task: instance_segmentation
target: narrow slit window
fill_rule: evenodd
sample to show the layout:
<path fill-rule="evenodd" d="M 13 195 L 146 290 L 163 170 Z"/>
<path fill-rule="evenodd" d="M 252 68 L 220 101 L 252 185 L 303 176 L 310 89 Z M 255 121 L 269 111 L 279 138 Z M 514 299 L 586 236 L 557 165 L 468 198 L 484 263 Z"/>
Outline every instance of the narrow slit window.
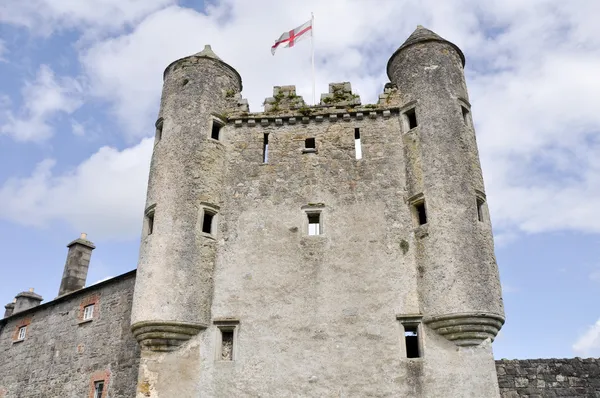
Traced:
<path fill-rule="evenodd" d="M 415 205 L 415 210 L 417 218 L 418 223 L 419 225 L 423 225 L 427 223 L 427 218 L 425 205 L 424 201 L 416 204 Z"/>
<path fill-rule="evenodd" d="M 320 235 L 321 233 L 320 217 L 320 213 L 307 213 L 308 221 L 308 235 Z"/>
<path fill-rule="evenodd" d="M 263 139 L 263 163 L 268 163 L 268 157 L 269 139 L 269 134 L 267 133 L 265 133 Z"/>
<path fill-rule="evenodd" d="M 146 217 L 147 217 L 147 234 L 150 235 L 153 233 L 154 225 L 154 212 L 150 212 L 152 213 L 148 213 Z"/>
<path fill-rule="evenodd" d="M 213 227 L 214 213 L 211 213 L 205 210 L 204 212 L 203 219 L 202 228 L 202 232 L 210 234 L 212 234 Z"/>
<path fill-rule="evenodd" d="M 216 120 L 213 120 L 211 134 L 211 138 L 216 140 L 220 140 L 220 133 L 223 125 Z"/>
<path fill-rule="evenodd" d="M 220 359 L 224 361 L 233 361 L 234 341 L 234 329 L 220 329 L 221 333 L 221 352 Z"/>
<path fill-rule="evenodd" d="M 462 106 L 461 105 L 462 114 L 464 123 L 468 126 L 469 126 L 469 111 L 466 107 Z"/>
<path fill-rule="evenodd" d="M 420 356 L 419 344 L 418 325 L 404 325 L 404 329 L 406 352 L 407 358 L 419 358 Z"/>
<path fill-rule="evenodd" d="M 19 328 L 18 335 L 18 340 L 24 340 L 26 336 L 26 334 L 27 326 L 23 326 Z"/>
<path fill-rule="evenodd" d="M 316 147 L 315 138 L 307 138 L 305 141 L 305 148 L 308 149 L 316 149 Z"/>
<path fill-rule="evenodd" d="M 104 381 L 97 381 L 95 382 L 94 383 L 94 398 L 102 398 L 103 394 L 104 386 Z"/>
<path fill-rule="evenodd" d="M 163 124 L 163 120 L 161 117 L 157 122 L 155 126 L 156 127 L 155 142 L 159 142 L 160 141 L 162 137 Z"/>
<path fill-rule="evenodd" d="M 359 128 L 355 128 L 354 134 L 355 144 L 355 157 L 357 160 L 362 159 L 362 150 L 361 145 L 360 130 Z"/>
<path fill-rule="evenodd" d="M 86 306 L 85 305 L 84 310 L 83 319 L 84 321 L 87 320 L 93 319 L 95 305 L 93 304 L 90 305 Z"/>
<path fill-rule="evenodd" d="M 415 108 L 406 111 L 404 114 L 406 126 L 409 130 L 414 128 L 417 127 L 417 120 Z"/>
<path fill-rule="evenodd" d="M 484 221 L 483 210 L 484 201 L 482 199 L 478 198 L 477 199 L 477 214 L 479 223 Z"/>

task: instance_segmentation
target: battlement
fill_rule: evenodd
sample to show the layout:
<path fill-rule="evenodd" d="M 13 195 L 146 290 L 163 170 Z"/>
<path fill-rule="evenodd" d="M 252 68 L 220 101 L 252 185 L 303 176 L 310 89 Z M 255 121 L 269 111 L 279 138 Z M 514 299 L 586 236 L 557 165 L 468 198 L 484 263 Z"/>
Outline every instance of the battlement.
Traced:
<path fill-rule="evenodd" d="M 237 128 L 246 125 L 250 127 L 259 124 L 263 127 L 272 123 L 276 125 L 317 122 L 329 121 L 334 122 L 338 120 L 347 121 L 354 119 L 361 120 L 365 118 L 374 119 L 378 117 L 388 118 L 393 114 L 398 112 L 404 101 L 395 85 L 391 82 L 385 85 L 384 92 L 380 94 L 376 104 L 362 104 L 359 94 L 352 93 L 351 82 L 329 83 L 329 92 L 321 94 L 321 99 L 318 105 L 307 105 L 302 96 L 296 95 L 296 85 L 277 86 L 273 87 L 273 96 L 265 99 L 263 112 L 249 112 L 247 100 L 243 99 L 239 93 L 232 97 L 237 101 L 235 105 L 228 114 L 224 115 L 228 122 L 233 123 Z"/>

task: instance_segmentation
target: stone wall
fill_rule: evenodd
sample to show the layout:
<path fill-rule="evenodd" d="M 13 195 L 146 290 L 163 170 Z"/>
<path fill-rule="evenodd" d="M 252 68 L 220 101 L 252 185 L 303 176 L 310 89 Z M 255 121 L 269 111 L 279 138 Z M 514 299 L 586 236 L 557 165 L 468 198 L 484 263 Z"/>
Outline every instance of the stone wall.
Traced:
<path fill-rule="evenodd" d="M 104 398 L 134 397 L 135 393 L 139 360 L 139 348 L 130 331 L 130 315 L 135 275 L 133 271 L 107 281 L 78 291 L 42 305 L 13 315 L 0 321 L 0 398 L 55 397 L 84 397 L 93 396 L 92 387 L 95 381 L 105 380 Z M 83 321 L 83 306 L 95 303 L 93 320 Z M 18 340 L 18 327 L 27 325 L 25 340 Z"/>
<path fill-rule="evenodd" d="M 502 398 L 540 397 L 548 398 L 557 397 L 600 397 L 600 359 L 585 359 L 576 358 L 572 359 L 543 359 L 521 360 L 502 360 L 496 361 L 496 366 Z"/>

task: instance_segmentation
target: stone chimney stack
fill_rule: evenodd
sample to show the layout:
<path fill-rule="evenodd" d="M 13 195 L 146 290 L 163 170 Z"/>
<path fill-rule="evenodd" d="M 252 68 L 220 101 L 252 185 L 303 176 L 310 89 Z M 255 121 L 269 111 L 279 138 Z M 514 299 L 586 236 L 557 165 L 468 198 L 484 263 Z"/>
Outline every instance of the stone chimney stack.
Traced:
<path fill-rule="evenodd" d="M 18 294 L 15 298 L 15 303 L 14 301 L 13 307 L 12 314 L 26 310 L 39 305 L 43 299 L 42 296 L 35 293 L 33 288 L 30 288 L 29 291 L 22 292 Z"/>
<path fill-rule="evenodd" d="M 85 286 L 92 250 L 96 248 L 93 243 L 87 239 L 87 235 L 83 232 L 80 237 L 67 245 L 69 249 L 58 295 L 61 296 L 83 288 Z"/>
<path fill-rule="evenodd" d="M 6 306 L 5 304 L 5 309 L 4 318 L 11 316 L 13 314 L 15 305 L 16 299 L 14 299 L 13 302 L 9 303 Z"/>

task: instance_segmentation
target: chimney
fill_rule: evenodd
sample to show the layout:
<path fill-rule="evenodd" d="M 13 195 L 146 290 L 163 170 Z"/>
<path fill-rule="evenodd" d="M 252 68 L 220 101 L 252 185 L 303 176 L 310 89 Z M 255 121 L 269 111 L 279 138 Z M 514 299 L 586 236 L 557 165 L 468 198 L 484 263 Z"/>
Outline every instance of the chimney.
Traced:
<path fill-rule="evenodd" d="M 86 283 L 87 274 L 92 251 L 95 247 L 93 243 L 88 240 L 86 234 L 82 233 L 80 237 L 67 245 L 69 249 L 59 291 L 58 296 L 64 295 L 80 289 L 84 287 Z"/>
<path fill-rule="evenodd" d="M 5 309 L 4 318 L 11 316 L 13 314 L 16 300 L 15 298 L 12 302 L 5 305 Z"/>
<path fill-rule="evenodd" d="M 29 291 L 21 292 L 16 296 L 12 313 L 14 314 L 31 308 L 39 305 L 43 299 L 42 296 L 35 293 L 32 287 Z"/>

